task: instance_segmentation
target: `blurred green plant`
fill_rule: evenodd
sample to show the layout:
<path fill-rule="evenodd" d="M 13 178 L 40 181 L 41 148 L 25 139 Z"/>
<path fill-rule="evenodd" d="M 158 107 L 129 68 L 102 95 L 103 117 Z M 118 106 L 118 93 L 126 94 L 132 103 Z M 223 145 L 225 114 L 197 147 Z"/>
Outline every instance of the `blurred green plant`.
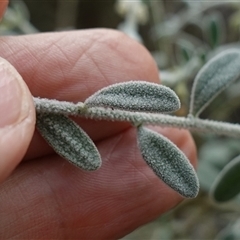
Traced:
<path fill-rule="evenodd" d="M 24 2 L 24 1 L 19 0 L 15 1 L 13 0 L 10 5 L 7 9 L 3 19 L 2 20 L 0 26 L 0 34 L 3 35 L 13 35 L 26 34 L 37 33 L 38 31 L 30 22 L 30 14 Z"/>

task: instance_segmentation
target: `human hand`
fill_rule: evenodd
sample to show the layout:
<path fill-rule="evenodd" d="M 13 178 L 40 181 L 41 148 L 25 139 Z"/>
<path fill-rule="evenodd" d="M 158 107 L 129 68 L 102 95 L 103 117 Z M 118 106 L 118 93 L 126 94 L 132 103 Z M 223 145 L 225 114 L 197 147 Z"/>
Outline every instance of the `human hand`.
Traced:
<path fill-rule="evenodd" d="M 0 39 L 0 56 L 9 61 L 17 70 L 23 78 L 29 88 L 24 83 L 12 70 L 9 64 L 1 60 L 0 65 L 1 92 L 0 96 L 2 112 L 1 117 L 5 124 L 0 124 L 0 147 L 1 151 L 0 164 L 0 179 L 2 183 L 0 189 L 0 238 L 34 239 L 38 238 L 47 239 L 105 239 L 120 238 L 141 225 L 150 221 L 172 208 L 181 201 L 182 197 L 163 183 L 152 171 L 143 160 L 137 146 L 135 129 L 125 123 L 117 123 L 79 119 L 75 119 L 95 142 L 100 152 L 103 162 L 102 166 L 97 172 L 85 172 L 70 164 L 54 153 L 36 131 L 32 137 L 35 125 L 35 113 L 31 95 L 74 102 L 82 101 L 101 88 L 114 83 L 132 80 L 145 80 L 151 82 L 159 82 L 158 75 L 158 70 L 150 54 L 139 44 L 120 33 L 114 30 L 92 30 L 39 34 L 26 36 L 4 37 Z M 155 127 L 154 130 L 162 133 L 175 143 L 184 152 L 194 165 L 196 164 L 196 152 L 194 143 L 189 133 L 183 130 Z M 13 93 L 18 83 L 21 87 L 14 98 Z M 6 124 L 12 115 L 16 122 Z M 8 79 L 12 80 L 6 87 L 2 83 Z M 21 118 L 16 117 L 17 112 L 21 112 Z M 19 167 L 12 171 L 19 163 Z M 20 107 L 21 102 L 25 107 Z"/>

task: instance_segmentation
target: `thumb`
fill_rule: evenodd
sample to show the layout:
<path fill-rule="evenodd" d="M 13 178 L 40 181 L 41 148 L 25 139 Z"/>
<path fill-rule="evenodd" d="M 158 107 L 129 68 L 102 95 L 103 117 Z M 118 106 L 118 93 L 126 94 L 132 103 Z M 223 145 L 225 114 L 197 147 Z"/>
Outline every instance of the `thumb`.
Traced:
<path fill-rule="evenodd" d="M 19 163 L 22 159 L 29 145 L 34 131 L 35 125 L 35 110 L 33 102 L 32 97 L 25 83 L 22 78 L 12 65 L 5 60 L 0 57 L 0 182 L 2 182 L 12 171 Z"/>

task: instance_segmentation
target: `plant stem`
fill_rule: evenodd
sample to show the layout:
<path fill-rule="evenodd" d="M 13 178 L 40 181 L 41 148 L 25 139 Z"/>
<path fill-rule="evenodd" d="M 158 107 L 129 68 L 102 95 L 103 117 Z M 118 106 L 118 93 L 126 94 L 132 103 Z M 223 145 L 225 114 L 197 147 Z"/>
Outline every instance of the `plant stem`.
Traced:
<path fill-rule="evenodd" d="M 192 116 L 184 117 L 180 117 L 163 114 L 147 113 L 137 112 L 133 112 L 122 110 L 98 107 L 88 107 L 84 105 L 84 103 L 80 102 L 76 104 L 69 102 L 60 101 L 47 99 L 34 98 L 35 105 L 37 113 L 47 113 L 62 114 L 66 115 L 83 117 L 93 119 L 103 120 L 118 121 L 123 121 L 130 122 L 134 125 L 144 124 L 159 125 L 165 127 L 174 127 L 179 128 L 188 129 L 192 131 L 196 131 L 212 133 L 240 138 L 240 125 L 210 120 L 206 120 L 198 118 Z"/>

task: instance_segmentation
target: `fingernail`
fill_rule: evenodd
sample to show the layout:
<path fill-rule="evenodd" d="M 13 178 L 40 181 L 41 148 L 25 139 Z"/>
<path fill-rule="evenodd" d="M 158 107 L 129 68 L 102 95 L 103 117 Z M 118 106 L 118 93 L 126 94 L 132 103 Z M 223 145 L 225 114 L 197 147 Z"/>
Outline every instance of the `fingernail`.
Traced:
<path fill-rule="evenodd" d="M 15 124 L 19 122 L 27 116 L 27 112 L 28 106 L 27 101 L 24 101 L 25 97 L 23 85 L 21 82 L 21 77 L 13 67 L 9 66 L 3 61 L 0 65 L 0 128 L 6 127 L 6 126 Z"/>

